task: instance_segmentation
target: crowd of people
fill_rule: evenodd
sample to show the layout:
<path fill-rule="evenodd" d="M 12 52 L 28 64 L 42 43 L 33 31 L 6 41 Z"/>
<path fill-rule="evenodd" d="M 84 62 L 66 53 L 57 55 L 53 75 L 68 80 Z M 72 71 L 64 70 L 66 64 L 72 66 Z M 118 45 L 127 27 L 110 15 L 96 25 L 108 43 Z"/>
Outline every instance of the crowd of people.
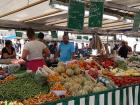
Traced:
<path fill-rule="evenodd" d="M 16 41 L 16 44 L 12 45 L 12 41 L 8 40 L 5 43 L 5 47 L 2 49 L 1 54 L 1 59 L 16 59 L 16 53 L 20 53 L 22 54 L 21 57 L 25 62 L 26 60 L 26 65 L 27 69 L 32 70 L 34 73 L 38 68 L 39 67 L 43 67 L 41 66 L 46 65 L 46 61 L 45 63 L 46 58 L 50 57 L 51 55 L 51 62 L 58 61 L 66 62 L 79 57 L 90 57 L 92 50 L 92 49 L 90 46 L 95 43 L 86 44 L 82 43 L 81 44 L 81 48 L 79 48 L 79 44 L 77 43 L 75 43 L 75 44 L 69 41 L 69 37 L 65 32 L 62 38 L 62 41 L 58 43 L 56 42 L 55 42 L 48 44 L 49 43 L 44 40 L 44 34 L 40 32 L 38 35 L 38 38 L 35 37 L 35 33 L 33 29 L 28 29 L 27 32 L 28 42 L 27 40 L 24 46 L 22 51 L 21 49 L 21 45 L 19 40 Z M 119 45 L 120 44 L 115 44 L 114 48 L 112 50 L 116 51 L 118 54 L 120 56 L 124 58 L 128 58 L 128 54 L 132 54 L 132 49 L 129 45 L 128 47 L 128 43 L 124 41 L 121 41 L 123 42 Z M 104 49 L 106 53 L 105 54 L 109 54 L 108 45 L 109 44 L 104 44 Z M 134 51 L 136 48 L 136 44 L 134 47 Z M 90 41 L 93 42 L 92 38 Z M 103 54 L 105 53 L 101 53 Z"/>
<path fill-rule="evenodd" d="M 59 58 L 59 61 L 66 62 L 66 61 L 70 61 L 74 56 L 75 51 L 74 46 L 70 41 L 69 43 L 69 39 L 68 35 L 63 34 L 63 39 L 61 43 L 60 41 L 59 47 L 56 42 L 49 45 L 48 44 L 44 39 L 44 35 L 43 33 L 39 33 L 38 36 L 38 38 L 35 37 L 35 33 L 33 29 L 28 29 L 27 32 L 28 42 L 27 40 L 23 48 L 21 57 L 26 63 L 26 68 L 33 71 L 34 73 L 38 68 L 39 67 L 43 67 L 41 66 L 46 65 L 46 63 L 45 61 L 48 56 L 49 58 L 49 55 L 54 54 L 54 58 L 53 56 L 52 60 L 57 60 L 55 59 Z M 17 52 L 21 53 L 21 45 L 17 39 L 17 41 L 15 45 L 13 45 L 11 40 L 6 40 L 5 45 L 1 52 L 1 59 L 16 59 L 16 54 Z"/>
<path fill-rule="evenodd" d="M 79 48 L 78 43 L 75 43 L 75 54 L 79 57 L 89 57 L 91 53 L 91 48 L 90 50 L 89 44 L 87 44 L 81 43 L 81 48 Z"/>

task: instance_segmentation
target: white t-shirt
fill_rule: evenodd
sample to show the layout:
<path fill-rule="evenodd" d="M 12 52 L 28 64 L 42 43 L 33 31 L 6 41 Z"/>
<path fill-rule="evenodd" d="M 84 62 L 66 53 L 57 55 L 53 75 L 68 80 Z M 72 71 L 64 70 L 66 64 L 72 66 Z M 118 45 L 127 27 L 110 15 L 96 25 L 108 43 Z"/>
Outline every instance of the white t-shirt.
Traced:
<path fill-rule="evenodd" d="M 43 51 L 46 47 L 47 46 L 43 43 L 37 40 L 33 40 L 35 41 L 30 41 L 26 43 L 23 49 L 30 51 L 29 52 L 29 54 L 27 58 L 29 61 L 32 60 L 39 59 L 43 59 L 43 54 L 42 56 Z"/>

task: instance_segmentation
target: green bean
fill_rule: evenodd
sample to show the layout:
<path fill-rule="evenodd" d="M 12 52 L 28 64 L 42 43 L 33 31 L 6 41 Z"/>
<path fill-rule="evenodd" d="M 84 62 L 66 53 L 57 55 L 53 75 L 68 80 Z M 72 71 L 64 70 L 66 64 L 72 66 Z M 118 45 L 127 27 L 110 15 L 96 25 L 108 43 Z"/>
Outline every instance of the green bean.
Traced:
<path fill-rule="evenodd" d="M 23 100 L 34 96 L 35 95 L 36 95 L 42 92 L 45 93 L 43 92 L 47 93 L 49 90 L 49 86 L 45 86 L 43 87 L 39 85 L 34 81 L 34 77 L 31 75 L 30 77 L 29 75 L 24 77 L 20 78 L 15 79 L 17 80 L 11 81 L 10 81 L 4 84 L 0 84 L 0 99 L 5 100 Z"/>

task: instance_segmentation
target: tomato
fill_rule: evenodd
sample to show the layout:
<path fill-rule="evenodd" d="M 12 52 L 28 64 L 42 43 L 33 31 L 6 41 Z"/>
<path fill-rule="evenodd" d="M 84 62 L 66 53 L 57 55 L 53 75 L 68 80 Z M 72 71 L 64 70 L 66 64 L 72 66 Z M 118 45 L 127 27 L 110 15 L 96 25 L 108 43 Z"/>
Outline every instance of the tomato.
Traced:
<path fill-rule="evenodd" d="M 120 87 L 121 86 L 125 86 L 133 84 L 140 84 L 140 77 L 136 77 L 122 76 L 112 76 L 108 75 L 112 80 L 112 82 L 113 80 L 115 84 Z"/>

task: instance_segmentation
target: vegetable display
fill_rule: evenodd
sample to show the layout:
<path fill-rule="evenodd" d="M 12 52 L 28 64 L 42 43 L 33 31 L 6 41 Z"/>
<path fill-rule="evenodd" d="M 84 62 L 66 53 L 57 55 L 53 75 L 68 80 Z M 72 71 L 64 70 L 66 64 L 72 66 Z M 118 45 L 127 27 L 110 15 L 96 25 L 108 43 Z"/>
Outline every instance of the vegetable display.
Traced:
<path fill-rule="evenodd" d="M 46 86 L 43 87 L 37 84 L 36 83 L 34 80 L 34 78 L 31 74 L 30 76 L 26 76 L 21 78 L 18 78 L 13 81 L 10 81 L 3 84 L 0 84 L 0 99 L 3 100 L 23 100 L 34 96 L 40 93 L 41 92 L 45 92 L 46 94 L 49 90 L 49 88 L 50 87 Z"/>
<path fill-rule="evenodd" d="M 121 60 L 117 60 L 116 62 L 117 64 L 117 68 L 124 69 L 122 70 L 127 70 L 127 66 L 128 66 L 126 62 Z"/>
<path fill-rule="evenodd" d="M 140 77 L 136 77 L 124 76 L 110 76 L 111 80 L 113 80 L 113 81 L 116 85 L 120 87 L 125 86 L 137 84 L 140 84 Z"/>
<path fill-rule="evenodd" d="M 0 84 L 5 83 L 9 81 L 15 80 L 16 78 L 17 77 L 13 75 L 7 71 L 1 68 L 0 69 Z"/>
<path fill-rule="evenodd" d="M 109 58 L 111 59 L 104 59 L 99 61 L 98 63 L 102 65 L 103 67 L 108 69 L 108 68 L 112 67 L 116 67 L 116 63 L 112 60 L 114 59 Z"/>
<path fill-rule="evenodd" d="M 140 62 L 140 57 L 136 56 L 133 56 L 131 57 L 127 60 L 131 62 L 136 61 Z"/>
<path fill-rule="evenodd" d="M 80 75 L 78 76 L 74 76 L 70 78 L 65 78 L 67 79 L 63 82 L 65 83 L 63 84 L 67 91 L 68 90 L 71 94 L 72 96 L 76 96 L 85 95 L 89 93 L 94 92 L 103 91 L 107 89 L 104 85 L 100 83 L 96 83 L 96 81 L 93 82 L 93 81 L 88 78 L 83 76 L 84 75 Z"/>
<path fill-rule="evenodd" d="M 133 56 L 129 58 L 128 61 L 128 66 L 132 67 L 136 67 L 140 68 L 140 57 L 138 56 Z"/>
<path fill-rule="evenodd" d="M 58 100 L 62 98 L 65 98 L 73 96 L 77 96 L 86 95 L 90 93 L 94 93 L 108 90 L 120 87 L 131 85 L 140 84 L 140 72 L 139 68 L 135 67 L 130 67 L 127 65 L 128 61 L 118 60 L 114 60 L 113 58 L 109 59 L 105 58 L 107 59 L 102 59 L 99 61 L 95 59 L 93 60 L 74 60 L 69 62 L 65 64 L 66 63 L 59 62 L 57 67 L 51 68 L 46 67 L 48 66 L 44 66 L 36 71 L 36 73 L 30 73 L 24 72 L 20 74 L 14 74 L 10 73 L 4 78 L 0 80 L 0 98 L 2 105 L 5 100 L 8 100 L 8 103 L 11 103 L 11 105 L 34 105 Z M 0 76 L 6 74 L 6 71 L 4 71 L 0 70 Z M 130 59 L 129 63 L 133 61 L 131 60 Z"/>
<path fill-rule="evenodd" d="M 48 102 L 54 101 L 59 99 L 60 98 L 53 93 L 51 92 L 47 94 L 44 93 L 40 94 L 39 94 L 32 98 L 26 99 L 28 100 L 24 100 L 23 103 L 25 105 L 34 105 Z"/>
<path fill-rule="evenodd" d="M 0 80 L 4 80 L 6 77 L 10 75 L 11 74 L 7 71 L 6 71 L 1 68 L 0 69 Z"/>
<path fill-rule="evenodd" d="M 60 63 L 59 62 L 58 67 L 54 68 L 54 70 L 59 76 L 60 80 L 58 84 L 60 85 L 57 85 L 53 86 L 52 90 L 54 90 L 54 86 L 56 91 L 57 88 L 58 92 L 60 90 L 67 90 L 68 94 L 69 92 L 71 96 L 78 96 L 88 94 L 88 93 L 102 91 L 107 90 L 107 89 L 103 84 L 99 82 L 98 84 L 95 79 L 92 79 L 85 75 L 85 71 L 86 71 L 80 64 L 79 66 L 79 62 L 81 65 L 81 63 L 87 65 L 86 70 L 89 65 L 91 67 L 93 68 L 89 68 L 93 71 L 92 75 L 93 73 L 97 78 L 98 74 L 96 62 L 95 64 L 94 62 L 91 63 L 86 61 L 87 62 L 83 61 L 73 61 L 66 64 Z M 65 87 L 63 89 L 62 86 L 59 84 L 61 84 Z M 93 67 L 92 64 L 92 63 L 93 63 Z M 62 69 L 59 68 L 64 68 Z M 93 69 L 96 68 L 95 70 Z"/>

